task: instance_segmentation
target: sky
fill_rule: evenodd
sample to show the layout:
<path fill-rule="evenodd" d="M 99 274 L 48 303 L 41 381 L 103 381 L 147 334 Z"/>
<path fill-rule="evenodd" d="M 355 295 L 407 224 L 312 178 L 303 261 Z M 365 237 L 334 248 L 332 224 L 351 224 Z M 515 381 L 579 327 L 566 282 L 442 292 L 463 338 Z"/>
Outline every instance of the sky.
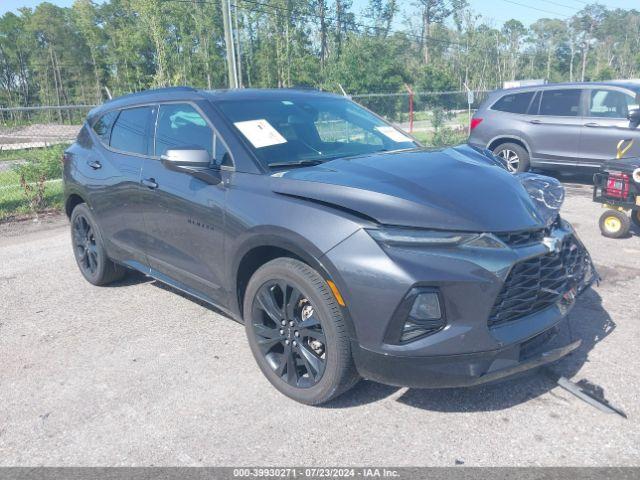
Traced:
<path fill-rule="evenodd" d="M 478 13 L 482 14 L 486 20 L 494 20 L 497 26 L 512 18 L 518 19 L 527 26 L 539 19 L 544 17 L 551 18 L 565 18 L 571 16 L 590 2 L 582 0 L 469 0 L 471 7 Z M 21 7 L 34 7 L 42 0 L 0 0 L 0 16 L 8 11 L 15 11 Z M 630 8 L 638 5 L 637 0 L 601 0 L 598 2 L 610 8 Z M 354 0 L 354 10 L 357 12 L 367 4 L 367 0 Z M 70 6 L 74 0 L 48 0 L 52 3 L 62 6 Z M 403 1 L 399 3 L 409 3 Z"/>

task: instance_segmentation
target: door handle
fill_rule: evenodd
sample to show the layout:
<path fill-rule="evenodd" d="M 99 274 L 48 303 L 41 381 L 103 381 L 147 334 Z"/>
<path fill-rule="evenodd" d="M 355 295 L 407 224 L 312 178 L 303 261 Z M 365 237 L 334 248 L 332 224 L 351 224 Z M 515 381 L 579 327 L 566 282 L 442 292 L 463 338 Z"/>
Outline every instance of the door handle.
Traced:
<path fill-rule="evenodd" d="M 598 123 L 594 122 L 591 122 L 584 124 L 584 126 L 589 127 L 599 127 L 600 125 Z"/>
<path fill-rule="evenodd" d="M 535 119 L 534 120 L 530 120 L 529 124 L 530 123 L 535 125 L 539 125 L 543 123 L 542 121 Z"/>
<path fill-rule="evenodd" d="M 87 161 L 87 165 L 93 169 L 95 170 L 100 169 L 102 165 L 101 164 L 99 161 L 91 160 L 92 161 Z"/>
<path fill-rule="evenodd" d="M 153 177 L 149 179 L 145 179 L 141 180 L 141 183 L 150 189 L 154 189 L 158 188 L 158 185 Z"/>

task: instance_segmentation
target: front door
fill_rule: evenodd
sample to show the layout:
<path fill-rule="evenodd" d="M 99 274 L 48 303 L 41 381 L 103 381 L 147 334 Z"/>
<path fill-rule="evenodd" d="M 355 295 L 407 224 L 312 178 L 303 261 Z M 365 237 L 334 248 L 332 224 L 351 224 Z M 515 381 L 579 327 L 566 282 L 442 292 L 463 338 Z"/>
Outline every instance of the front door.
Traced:
<path fill-rule="evenodd" d="M 580 109 L 581 89 L 559 89 L 557 90 L 542 90 L 538 113 L 530 118 L 530 134 L 532 165 L 538 165 L 542 167 L 546 165 L 570 165 L 575 163 L 582 124 Z"/>
<path fill-rule="evenodd" d="M 168 150 L 174 148 L 196 148 L 205 149 L 210 153 L 213 162 L 214 132 L 199 110 L 189 103 L 160 104 L 156 121 L 155 156 L 144 161 L 142 176 L 142 181 L 146 189 L 144 196 L 144 216 L 148 239 L 147 254 L 153 275 L 162 279 L 166 276 L 175 286 L 220 305 L 227 304 L 222 286 L 223 270 L 223 234 L 226 188 L 223 181 L 217 185 L 211 185 L 196 178 L 188 173 L 169 170 L 162 164 L 160 157 Z"/>
<path fill-rule="evenodd" d="M 625 157 L 640 157 L 640 130 L 631 125 L 627 117 L 629 110 L 638 108 L 639 99 L 637 94 L 622 89 L 600 88 L 595 88 L 587 91 L 587 110 L 582 129 L 578 162 L 587 165 L 598 167 L 605 161 L 616 157 L 617 144 L 624 139 L 633 139 L 634 143 L 630 150 L 626 152 Z"/>

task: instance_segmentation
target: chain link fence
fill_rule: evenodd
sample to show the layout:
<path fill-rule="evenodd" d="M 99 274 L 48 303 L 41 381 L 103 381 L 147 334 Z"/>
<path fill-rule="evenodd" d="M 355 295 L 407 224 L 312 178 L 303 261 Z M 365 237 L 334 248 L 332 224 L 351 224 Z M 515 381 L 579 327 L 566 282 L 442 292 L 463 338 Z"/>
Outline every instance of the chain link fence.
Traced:
<path fill-rule="evenodd" d="M 94 106 L 88 105 L 72 105 L 68 106 L 53 106 L 10 108 L 0 108 L 0 220 L 40 211 L 59 208 L 62 200 L 61 157 L 65 147 L 74 141 L 88 112 Z"/>
<path fill-rule="evenodd" d="M 441 128 L 446 128 L 461 132 L 467 131 L 469 121 L 469 115 L 474 113 L 477 108 L 484 100 L 490 91 L 473 91 L 473 102 L 469 108 L 467 91 L 382 93 L 351 95 L 352 99 L 385 118 L 404 130 L 416 134 L 422 140 L 429 137 L 428 133 L 433 133 Z"/>

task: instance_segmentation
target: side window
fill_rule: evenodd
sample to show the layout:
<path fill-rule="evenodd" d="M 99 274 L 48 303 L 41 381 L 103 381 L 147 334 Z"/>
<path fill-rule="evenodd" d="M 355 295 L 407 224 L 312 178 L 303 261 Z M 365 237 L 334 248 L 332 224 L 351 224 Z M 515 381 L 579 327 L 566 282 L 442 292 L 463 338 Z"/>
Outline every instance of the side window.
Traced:
<path fill-rule="evenodd" d="M 591 90 L 590 96 L 589 117 L 626 119 L 630 109 L 637 108 L 637 102 L 635 97 L 619 91 L 609 90 Z"/>
<path fill-rule="evenodd" d="M 213 132 L 204 119 L 190 104 L 167 104 L 165 105 L 160 105 L 156 129 L 155 150 L 155 155 L 160 156 L 166 153 L 167 150 L 178 148 L 187 148 L 206 149 L 213 158 Z"/>
<path fill-rule="evenodd" d="M 510 113 L 517 113 L 522 114 L 526 113 L 530 103 L 534 95 L 534 92 L 524 92 L 522 93 L 506 95 L 499 99 L 490 109 Z"/>
<path fill-rule="evenodd" d="M 112 148 L 126 152 L 144 155 L 147 155 L 148 133 L 152 110 L 150 106 L 137 108 L 125 109 L 121 111 L 112 129 L 110 145 Z"/>
<path fill-rule="evenodd" d="M 93 129 L 100 139 L 105 145 L 109 145 L 111 130 L 114 121 L 118 115 L 119 111 L 112 111 L 106 113 L 99 118 L 93 125 Z"/>
<path fill-rule="evenodd" d="M 220 139 L 217 135 L 214 138 L 214 161 L 217 166 L 233 166 L 233 162 L 229 151 L 225 145 Z"/>
<path fill-rule="evenodd" d="M 539 114 L 542 115 L 571 117 L 578 116 L 579 112 L 579 107 L 581 94 L 581 90 L 577 89 L 568 89 L 564 90 L 543 90 Z"/>

